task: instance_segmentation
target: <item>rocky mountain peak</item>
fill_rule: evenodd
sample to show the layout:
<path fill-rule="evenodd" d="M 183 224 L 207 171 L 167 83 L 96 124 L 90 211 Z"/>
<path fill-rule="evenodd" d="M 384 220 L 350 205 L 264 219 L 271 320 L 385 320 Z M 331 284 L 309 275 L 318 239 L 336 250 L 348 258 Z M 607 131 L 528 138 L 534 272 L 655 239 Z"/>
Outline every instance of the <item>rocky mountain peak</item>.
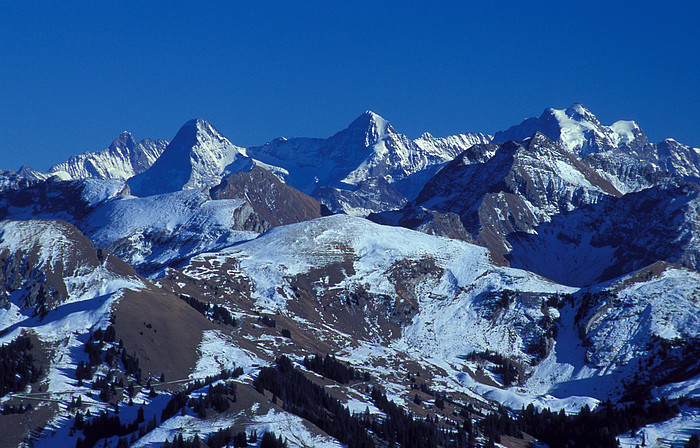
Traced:
<path fill-rule="evenodd" d="M 564 149 L 580 159 L 592 154 L 614 150 L 624 143 L 636 150 L 646 142 L 646 136 L 643 143 L 635 139 L 643 134 L 633 122 L 619 122 L 617 127 L 602 125 L 595 115 L 580 103 L 575 103 L 565 109 L 547 108 L 539 118 L 528 118 L 521 123 L 506 130 L 495 134 L 494 141 L 501 142 L 512 140 L 523 141 L 537 132 L 541 132 Z"/>
<path fill-rule="evenodd" d="M 131 133 L 127 131 L 123 131 L 118 137 L 113 140 L 109 147 L 109 150 L 114 151 L 120 148 L 129 150 L 133 150 L 137 145 L 136 141 Z"/>
<path fill-rule="evenodd" d="M 579 121 L 586 121 L 600 126 L 600 123 L 596 116 L 588 109 L 584 105 L 580 103 L 574 103 L 565 110 L 566 116 L 574 120 Z M 550 111 L 559 112 L 554 109 L 549 109 Z"/>
<path fill-rule="evenodd" d="M 543 146 L 549 146 L 554 144 L 552 140 L 540 131 L 537 131 L 531 138 L 527 140 L 527 148 L 532 150 L 537 149 Z"/>
<path fill-rule="evenodd" d="M 367 110 L 351 123 L 345 130 L 338 134 L 350 134 L 354 137 L 364 141 L 364 146 L 369 146 L 384 138 L 390 134 L 396 134 L 395 130 L 386 119 L 371 111 Z"/>
<path fill-rule="evenodd" d="M 250 171 L 234 173 L 225 178 L 220 185 L 213 187 L 210 191 L 211 197 L 216 200 L 227 199 L 243 199 L 248 202 L 259 217 L 261 224 L 261 231 L 265 231 L 272 227 L 300 222 L 320 217 L 329 213 L 327 209 L 313 198 L 304 194 L 281 181 L 273 174 L 261 167 L 257 166 Z"/>
<path fill-rule="evenodd" d="M 183 125 L 155 163 L 145 172 L 128 180 L 131 191 L 138 196 L 147 196 L 192 188 L 208 188 L 219 184 L 223 176 L 253 166 L 249 158 L 244 155 L 245 150 L 234 145 L 209 123 L 200 118 L 190 120 Z"/>
<path fill-rule="evenodd" d="M 202 142 L 213 139 L 220 141 L 228 141 L 215 127 L 205 120 L 201 118 L 196 118 L 188 121 L 179 129 L 171 144 L 175 146 L 184 145 L 186 146 L 195 142 Z"/>

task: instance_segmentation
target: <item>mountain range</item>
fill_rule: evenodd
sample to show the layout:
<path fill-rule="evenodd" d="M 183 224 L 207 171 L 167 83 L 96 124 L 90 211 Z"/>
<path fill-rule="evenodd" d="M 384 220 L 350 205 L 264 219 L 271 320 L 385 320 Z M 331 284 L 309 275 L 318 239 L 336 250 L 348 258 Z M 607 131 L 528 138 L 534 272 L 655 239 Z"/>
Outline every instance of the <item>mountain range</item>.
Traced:
<path fill-rule="evenodd" d="M 398 132 L 388 121 L 369 110 L 329 138 L 278 138 L 260 146 L 238 147 L 203 118 L 188 121 L 171 140 L 137 140 L 125 131 L 105 150 L 74 156 L 42 173 L 29 167 L 0 173 L 0 415 L 1 446 L 301 446 L 552 446 L 625 446 L 685 443 L 700 425 L 700 150 L 669 139 L 653 144 L 634 121 L 618 121 L 607 127 L 580 103 L 565 109 L 551 109 L 497 134 L 468 133 L 438 138 L 426 133 L 414 140 Z"/>

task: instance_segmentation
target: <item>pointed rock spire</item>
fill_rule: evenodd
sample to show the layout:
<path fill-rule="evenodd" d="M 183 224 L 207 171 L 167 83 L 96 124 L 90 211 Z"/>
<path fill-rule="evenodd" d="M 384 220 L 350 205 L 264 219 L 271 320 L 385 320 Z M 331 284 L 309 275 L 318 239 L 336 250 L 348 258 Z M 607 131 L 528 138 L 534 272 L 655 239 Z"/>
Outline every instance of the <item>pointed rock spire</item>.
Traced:
<path fill-rule="evenodd" d="M 336 135 L 346 134 L 356 138 L 363 139 L 366 147 L 384 138 L 389 134 L 395 134 L 396 132 L 389 122 L 379 115 L 369 110 L 367 110 L 351 123 L 347 128 Z"/>
<path fill-rule="evenodd" d="M 234 145 L 209 123 L 201 118 L 186 121 L 155 163 L 146 171 L 128 181 L 131 191 L 138 196 L 146 196 L 165 193 L 192 188 L 207 188 L 219 184 L 223 176 L 253 166 L 244 154 L 244 150 Z"/>

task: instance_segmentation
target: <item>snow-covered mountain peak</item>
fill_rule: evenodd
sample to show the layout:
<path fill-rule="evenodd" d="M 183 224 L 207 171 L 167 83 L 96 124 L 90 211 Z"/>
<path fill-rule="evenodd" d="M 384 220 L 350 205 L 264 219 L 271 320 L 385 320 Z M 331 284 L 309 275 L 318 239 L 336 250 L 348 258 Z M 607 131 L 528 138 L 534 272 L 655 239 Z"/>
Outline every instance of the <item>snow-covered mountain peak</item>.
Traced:
<path fill-rule="evenodd" d="M 609 127 L 613 132 L 616 145 L 630 145 L 636 142 L 643 141 L 648 144 L 646 136 L 635 121 L 623 120 L 618 120 Z"/>
<path fill-rule="evenodd" d="M 124 131 L 116 138 L 112 142 L 108 148 L 95 152 L 86 152 L 82 154 L 72 156 L 64 162 L 52 166 L 45 173 L 28 167 L 22 167 L 20 171 L 21 176 L 33 182 L 39 182 L 55 176 L 62 180 L 77 180 L 90 178 L 103 179 L 125 180 L 143 172 L 150 167 L 166 148 L 168 142 L 164 140 L 145 139 L 137 142 L 131 133 Z"/>
<path fill-rule="evenodd" d="M 386 119 L 369 110 L 367 110 L 350 124 L 347 129 L 340 133 L 345 133 L 349 132 L 356 136 L 363 136 L 365 146 L 369 146 L 384 138 L 389 134 L 396 134 L 395 130 Z"/>
<path fill-rule="evenodd" d="M 200 118 L 190 120 L 183 125 L 160 157 L 149 170 L 129 180 L 129 185 L 133 193 L 139 196 L 147 196 L 191 188 L 207 188 L 219 184 L 223 176 L 252 167 L 252 162 L 245 155 L 245 150 L 234 145 L 209 123 Z"/>
<path fill-rule="evenodd" d="M 593 113 L 582 104 L 577 102 L 568 107 L 565 111 L 566 116 L 574 120 L 579 121 L 587 121 L 592 123 L 596 123 L 600 124 L 598 120 Z M 560 112 L 554 109 L 549 109 L 553 111 Z"/>
<path fill-rule="evenodd" d="M 617 149 L 619 145 L 625 145 L 636 150 L 647 143 L 646 137 L 635 122 L 621 121 L 612 126 L 603 126 L 595 115 L 580 103 L 575 103 L 565 109 L 547 108 L 539 118 L 528 118 L 520 124 L 498 133 L 494 137 L 494 141 L 501 142 L 512 140 L 523 141 L 537 132 L 541 132 L 564 149 L 581 159 L 588 155 Z"/>
<path fill-rule="evenodd" d="M 109 147 L 110 150 L 114 150 L 118 148 L 125 148 L 132 149 L 136 147 L 137 143 L 132 134 L 128 131 L 124 131 L 116 138 L 115 138 Z"/>
<path fill-rule="evenodd" d="M 175 144 L 180 143 L 184 143 L 192 141 L 204 142 L 208 140 L 211 140 L 230 143 L 215 127 L 205 120 L 201 118 L 196 118 L 188 121 L 181 127 L 171 143 Z"/>

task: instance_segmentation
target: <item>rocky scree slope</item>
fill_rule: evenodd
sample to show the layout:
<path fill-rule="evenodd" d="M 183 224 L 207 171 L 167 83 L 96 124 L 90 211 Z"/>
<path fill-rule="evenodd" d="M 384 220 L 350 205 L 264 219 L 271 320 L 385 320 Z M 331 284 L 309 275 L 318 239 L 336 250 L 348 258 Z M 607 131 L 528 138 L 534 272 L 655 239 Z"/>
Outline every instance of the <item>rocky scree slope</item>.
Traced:
<path fill-rule="evenodd" d="M 606 196 L 620 196 L 619 192 L 606 180 L 568 153 L 562 150 L 544 135 L 539 133 L 523 144 L 512 142 L 497 145 L 473 146 L 447 165 L 427 183 L 414 202 L 407 206 L 407 210 L 418 207 L 443 213 L 457 213 L 464 227 L 474 240 L 504 257 L 510 250 L 509 236 L 518 233 L 533 233 L 537 226 L 550 220 L 555 215 L 573 210 L 585 204 L 594 204 Z M 398 221 L 399 225 L 410 225 L 411 221 Z M 385 219 L 390 221 L 393 214 L 385 214 Z M 410 216 L 412 212 L 405 211 L 402 216 Z M 449 234 L 449 229 L 442 234 Z"/>

